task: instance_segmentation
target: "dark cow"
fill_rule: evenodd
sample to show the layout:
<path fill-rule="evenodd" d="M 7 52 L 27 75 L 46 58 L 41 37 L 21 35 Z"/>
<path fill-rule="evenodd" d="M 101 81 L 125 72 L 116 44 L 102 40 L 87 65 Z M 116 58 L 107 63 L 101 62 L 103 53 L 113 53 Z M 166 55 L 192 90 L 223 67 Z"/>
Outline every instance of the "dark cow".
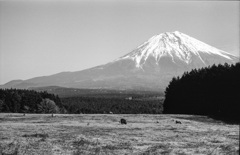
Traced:
<path fill-rule="evenodd" d="M 121 119 L 120 122 L 122 124 L 127 124 L 127 121 L 125 119 Z"/>
<path fill-rule="evenodd" d="M 183 124 L 179 121 L 175 121 L 176 124 Z"/>

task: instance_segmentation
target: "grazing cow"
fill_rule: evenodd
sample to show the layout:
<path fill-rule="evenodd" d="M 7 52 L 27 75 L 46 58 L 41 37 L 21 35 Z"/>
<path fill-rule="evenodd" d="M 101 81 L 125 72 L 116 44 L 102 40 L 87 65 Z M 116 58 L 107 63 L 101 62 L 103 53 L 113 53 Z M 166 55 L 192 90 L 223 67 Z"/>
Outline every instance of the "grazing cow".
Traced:
<path fill-rule="evenodd" d="M 109 114 L 113 114 L 114 113 L 110 111 Z"/>
<path fill-rule="evenodd" d="M 122 124 L 127 124 L 127 121 L 125 119 L 121 119 L 120 122 Z"/>
<path fill-rule="evenodd" d="M 176 124 L 183 124 L 179 121 L 175 121 Z"/>

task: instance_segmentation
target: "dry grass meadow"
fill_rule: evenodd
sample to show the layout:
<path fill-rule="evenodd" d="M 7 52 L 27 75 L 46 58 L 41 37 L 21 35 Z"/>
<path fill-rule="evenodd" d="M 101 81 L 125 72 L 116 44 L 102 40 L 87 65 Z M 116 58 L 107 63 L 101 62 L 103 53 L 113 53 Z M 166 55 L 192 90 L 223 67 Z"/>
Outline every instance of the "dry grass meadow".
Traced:
<path fill-rule="evenodd" d="M 58 114 L 53 117 L 49 114 L 39 115 L 41 114 L 28 114 L 24 117 L 23 114 L 0 114 L 0 155 L 19 155 L 33 155 L 69 154 L 73 155 L 82 154 L 97 154 L 101 155 L 110 154 L 120 155 L 131 154 L 136 155 L 181 154 L 212 154 L 239 154 L 239 125 L 231 125 L 202 116 L 180 115 L 148 115 L 144 114 L 138 115 L 134 114 L 130 115 L 100 114 L 96 114 L 66 115 Z M 122 118 L 127 119 L 127 125 L 121 125 L 118 121 Z M 181 121 L 182 124 L 176 124 L 175 121 Z"/>

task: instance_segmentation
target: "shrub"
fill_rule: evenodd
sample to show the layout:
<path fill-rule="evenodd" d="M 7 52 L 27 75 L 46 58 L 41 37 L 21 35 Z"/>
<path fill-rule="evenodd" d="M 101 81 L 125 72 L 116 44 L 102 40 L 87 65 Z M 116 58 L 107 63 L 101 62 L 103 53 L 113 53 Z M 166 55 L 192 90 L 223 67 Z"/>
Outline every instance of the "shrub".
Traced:
<path fill-rule="evenodd" d="M 43 99 L 42 101 L 38 106 L 38 112 L 41 113 L 59 113 L 59 109 L 58 106 L 56 106 L 55 102 L 49 99 Z"/>

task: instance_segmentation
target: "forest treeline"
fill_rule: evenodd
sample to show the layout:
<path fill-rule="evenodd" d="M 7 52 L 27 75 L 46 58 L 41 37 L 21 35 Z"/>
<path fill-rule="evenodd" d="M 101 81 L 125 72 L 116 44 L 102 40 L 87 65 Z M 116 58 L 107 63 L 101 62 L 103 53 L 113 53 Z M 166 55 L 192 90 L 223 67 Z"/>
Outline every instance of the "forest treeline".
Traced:
<path fill-rule="evenodd" d="M 220 119 L 228 121 L 240 122 L 239 115 L 240 111 L 239 107 L 240 103 L 239 93 L 240 83 L 240 63 L 235 63 L 237 64 L 231 65 L 225 64 L 214 65 L 210 67 L 198 69 L 195 69 L 189 72 L 185 72 L 181 77 L 177 77 L 172 79 L 165 91 L 164 109 L 164 113 L 179 114 L 189 114 L 206 115 L 211 117 Z"/>
<path fill-rule="evenodd" d="M 12 89 L 0 89 L 0 112 L 4 112 L 23 113 L 64 113 L 65 109 L 60 99 L 57 95 L 50 94 L 46 92 L 37 92 L 32 90 Z"/>
<path fill-rule="evenodd" d="M 154 114 L 158 114 L 162 113 L 163 108 L 162 107 L 163 99 L 160 103 L 160 100 L 154 97 L 148 100 L 145 96 L 134 95 L 129 98 L 125 96 L 115 97 L 109 97 L 109 95 L 103 96 L 105 95 L 95 95 L 98 97 L 88 96 L 79 96 L 63 98 L 60 98 L 56 95 L 47 93 L 46 91 L 41 92 L 32 90 L 12 89 L 0 89 L 0 112 L 26 113 L 65 113 L 78 114 L 82 113 L 86 114 L 95 113 L 109 113 L 126 114 L 143 113 Z"/>
<path fill-rule="evenodd" d="M 157 100 L 136 99 L 116 98 L 112 98 L 106 97 L 108 98 L 101 97 L 103 98 L 95 97 L 71 97 L 67 98 L 62 99 L 64 106 L 68 112 L 69 113 L 75 114 L 84 113 L 88 114 L 93 113 L 111 113 L 111 112 L 115 114 L 161 114 L 163 110 L 162 103 L 159 99 Z"/>

